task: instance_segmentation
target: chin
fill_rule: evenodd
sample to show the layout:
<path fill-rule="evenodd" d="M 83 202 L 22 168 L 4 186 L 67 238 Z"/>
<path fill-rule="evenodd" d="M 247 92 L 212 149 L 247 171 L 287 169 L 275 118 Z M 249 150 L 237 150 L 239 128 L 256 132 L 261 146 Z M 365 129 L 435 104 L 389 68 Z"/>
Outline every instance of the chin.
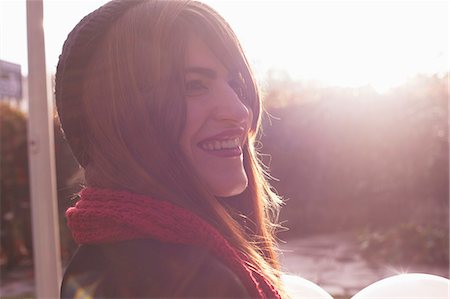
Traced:
<path fill-rule="evenodd" d="M 235 196 L 240 194 L 244 192 L 248 185 L 248 181 L 246 177 L 245 179 L 238 183 L 231 185 L 214 186 L 216 188 L 212 188 L 213 192 L 213 193 L 216 197 L 220 197 L 223 198 Z"/>

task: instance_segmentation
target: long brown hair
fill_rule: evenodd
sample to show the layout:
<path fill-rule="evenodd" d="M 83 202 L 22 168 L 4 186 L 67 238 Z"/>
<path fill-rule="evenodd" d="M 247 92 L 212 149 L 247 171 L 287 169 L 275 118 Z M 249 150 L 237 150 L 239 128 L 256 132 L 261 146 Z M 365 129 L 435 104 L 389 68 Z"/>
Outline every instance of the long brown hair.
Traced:
<path fill-rule="evenodd" d="M 144 2 L 132 8 L 112 24 L 92 56 L 83 85 L 82 102 L 85 115 L 87 140 L 86 151 L 90 162 L 85 166 L 86 184 L 90 186 L 128 190 L 171 202 L 189 209 L 212 224 L 240 251 L 247 256 L 252 266 L 263 272 L 277 287 L 281 287 L 274 236 L 280 200 L 271 189 L 254 145 L 259 131 L 261 119 L 261 101 L 257 86 L 247 60 L 235 35 L 226 21 L 212 9 L 204 4 L 192 1 L 168 1 L 154 0 Z M 254 120 L 248 141 L 244 147 L 244 165 L 249 181 L 247 189 L 234 199 L 220 200 L 208 191 L 197 176 L 181 150 L 179 143 L 185 120 L 184 79 L 184 58 L 187 41 L 192 34 L 201 38 L 224 65 L 239 72 L 246 85 L 246 104 L 252 109 Z"/>

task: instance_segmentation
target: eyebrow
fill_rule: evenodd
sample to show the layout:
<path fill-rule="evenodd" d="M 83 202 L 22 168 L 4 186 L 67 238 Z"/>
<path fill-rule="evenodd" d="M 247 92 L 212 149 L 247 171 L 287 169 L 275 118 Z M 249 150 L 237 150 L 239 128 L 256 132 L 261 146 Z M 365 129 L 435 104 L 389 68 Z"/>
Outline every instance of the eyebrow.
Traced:
<path fill-rule="evenodd" d="M 211 79 L 213 79 L 217 78 L 218 75 L 217 75 L 216 71 L 213 70 L 209 68 L 199 67 L 188 67 L 185 69 L 185 73 L 194 73 L 202 75 Z"/>

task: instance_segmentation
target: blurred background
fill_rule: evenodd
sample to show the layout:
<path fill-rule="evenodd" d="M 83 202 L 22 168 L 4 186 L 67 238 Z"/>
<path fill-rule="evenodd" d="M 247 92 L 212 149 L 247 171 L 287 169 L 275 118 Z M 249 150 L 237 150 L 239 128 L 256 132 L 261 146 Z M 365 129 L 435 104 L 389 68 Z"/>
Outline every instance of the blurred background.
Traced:
<path fill-rule="evenodd" d="M 252 64 L 261 86 L 266 108 L 261 143 L 262 158 L 268 166 L 276 192 L 286 200 L 280 218 L 286 229 L 279 232 L 282 268 L 287 272 L 299 275 L 318 284 L 337 298 L 346 298 L 379 279 L 398 273 L 421 272 L 449 277 L 449 144 L 448 140 L 449 66 L 448 60 L 449 32 L 449 5 L 447 1 L 352 2 L 332 1 L 324 2 L 286 1 L 205 1 L 219 11 L 235 29 Z M 1 280 L 0 293 L 2 298 L 28 298 L 34 296 L 34 285 L 26 127 L 28 106 L 27 77 L 26 13 L 24 0 L 5 0 L 0 2 L 0 155 L 1 207 L 0 250 Z M 48 0 L 43 2 L 48 75 L 53 76 L 62 45 L 68 33 L 82 17 L 106 1 L 82 1 Z M 65 225 L 64 212 L 72 203 L 72 195 L 79 190 L 81 180 L 78 168 L 56 125 L 55 137 L 61 248 L 64 267 L 76 247 Z"/>

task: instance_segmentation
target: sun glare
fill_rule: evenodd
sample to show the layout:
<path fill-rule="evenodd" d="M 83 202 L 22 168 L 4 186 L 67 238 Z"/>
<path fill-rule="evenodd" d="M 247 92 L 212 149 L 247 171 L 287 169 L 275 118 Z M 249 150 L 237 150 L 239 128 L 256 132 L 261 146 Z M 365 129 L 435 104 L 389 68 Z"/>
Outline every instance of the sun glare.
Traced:
<path fill-rule="evenodd" d="M 314 79 L 333 85 L 352 87 L 370 85 L 379 91 L 384 91 L 403 82 L 418 73 L 443 73 L 448 71 L 448 2 L 397 2 L 387 1 L 369 2 L 365 1 L 355 2 L 334 1 L 330 2 L 307 2 L 301 1 L 259 2 L 253 1 L 241 3 L 237 7 L 235 2 L 208 1 L 225 15 L 236 29 L 255 64 L 262 69 L 275 68 L 287 70 L 291 76 L 301 79 Z"/>
<path fill-rule="evenodd" d="M 219 11 L 230 23 L 237 33 L 259 77 L 264 77 L 267 70 L 271 69 L 284 70 L 296 79 L 315 80 L 331 85 L 353 87 L 370 85 L 379 91 L 384 91 L 401 83 L 419 73 L 426 74 L 442 74 L 449 71 L 448 61 L 449 5 L 447 1 L 434 2 L 430 1 L 413 2 L 405 1 L 354 1 L 350 2 L 338 1 L 232 1 L 204 0 Z M 71 28 L 88 12 L 106 2 L 106 0 L 78 1 L 67 0 L 44 0 L 47 60 L 49 70 L 53 73 L 64 41 Z M 1 1 L 0 38 L 0 59 L 23 64 L 22 70 L 26 73 L 26 35 L 25 0 Z"/>

